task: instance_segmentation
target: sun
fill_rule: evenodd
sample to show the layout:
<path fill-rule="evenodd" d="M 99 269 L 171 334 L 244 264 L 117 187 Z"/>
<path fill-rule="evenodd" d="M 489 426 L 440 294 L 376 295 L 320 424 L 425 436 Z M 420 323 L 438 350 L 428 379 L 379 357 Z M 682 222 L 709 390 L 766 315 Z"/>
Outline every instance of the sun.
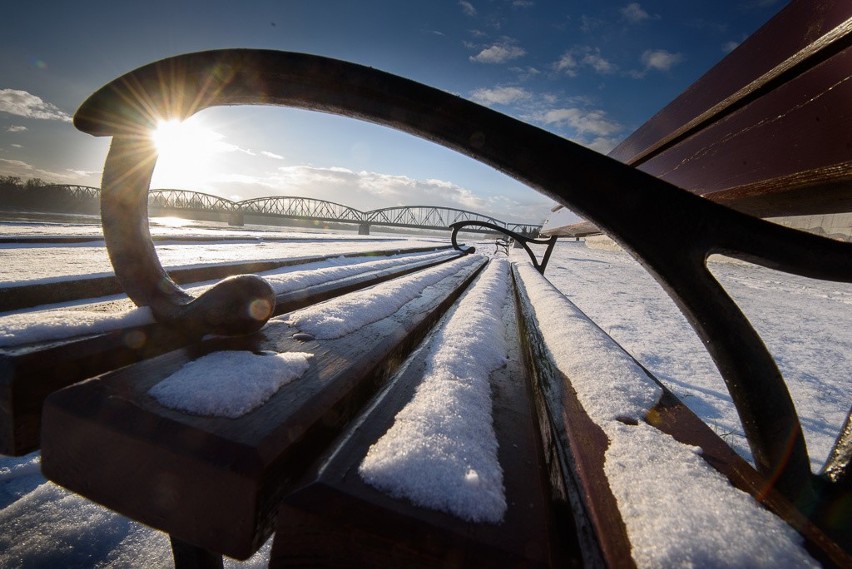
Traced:
<path fill-rule="evenodd" d="M 191 117 L 185 121 L 172 120 L 160 121 L 150 135 L 158 152 L 158 158 L 152 181 L 152 187 L 175 189 L 198 190 L 208 176 L 215 155 L 225 150 L 226 144 L 222 142 L 223 136 L 206 127 L 203 122 L 195 117 Z"/>

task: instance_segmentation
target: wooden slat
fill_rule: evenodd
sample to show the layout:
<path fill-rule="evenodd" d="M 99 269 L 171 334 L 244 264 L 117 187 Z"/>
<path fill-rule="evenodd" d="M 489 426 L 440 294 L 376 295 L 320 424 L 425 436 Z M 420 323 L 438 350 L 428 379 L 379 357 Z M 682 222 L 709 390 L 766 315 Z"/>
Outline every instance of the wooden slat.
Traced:
<path fill-rule="evenodd" d="M 549 452 L 556 485 L 562 483 L 577 515 L 582 547 L 592 557 L 590 562 L 611 567 L 633 567 L 630 542 L 616 501 L 609 487 L 604 469 L 604 458 L 609 442 L 603 430 L 589 418 L 578 399 L 568 376 L 555 366 L 535 324 L 534 309 L 522 286 L 516 286 L 526 331 L 521 335 L 527 342 L 528 365 L 535 371 L 539 393 L 540 415 L 545 418 L 545 439 L 552 448 Z M 838 544 L 773 488 L 773 481 L 768 480 L 738 455 L 707 425 L 646 369 L 634 359 L 660 387 L 663 393 L 658 404 L 648 412 L 643 420 L 682 443 L 702 449 L 701 456 L 711 466 L 726 477 L 733 486 L 749 494 L 800 533 L 810 554 L 827 567 L 852 567 L 852 558 Z M 844 524 L 844 518 L 835 511 L 829 523 Z M 613 346 L 621 347 L 610 338 Z"/>
<path fill-rule="evenodd" d="M 282 496 L 325 445 L 342 430 L 364 401 L 378 389 L 406 353 L 422 337 L 480 270 L 483 260 L 477 260 L 451 278 L 454 286 L 434 288 L 435 294 L 423 294 L 393 315 L 337 340 L 299 342 L 292 338 L 293 329 L 279 321 L 252 335 L 235 338 L 213 338 L 53 393 L 44 404 L 42 439 L 42 470 L 49 479 L 127 516 L 167 532 L 182 541 L 238 558 L 247 558 L 265 541 L 272 529 L 273 515 Z M 309 370 L 298 380 L 283 387 L 261 407 L 237 419 L 195 416 L 162 407 L 147 393 L 150 388 L 192 360 L 218 350 L 245 350 L 300 351 L 314 353 Z"/>
<path fill-rule="evenodd" d="M 532 304 L 523 287 L 516 284 L 520 277 L 513 268 L 517 299 L 520 309 L 521 334 L 527 366 L 534 378 L 535 397 L 551 475 L 551 484 L 560 491 L 575 516 L 580 546 L 586 565 L 616 568 L 636 568 L 630 553 L 631 548 L 624 523 L 604 472 L 604 460 L 609 441 L 602 429 L 592 421 L 579 402 L 569 379 L 553 362 L 536 323 Z"/>
<path fill-rule="evenodd" d="M 772 481 L 766 479 L 741 457 L 703 421 L 688 408 L 680 399 L 648 372 L 649 376 L 663 389 L 663 395 L 658 403 L 645 417 L 647 423 L 670 435 L 680 443 L 702 448 L 701 457 L 730 481 L 733 486 L 749 494 L 771 511 L 781 518 L 802 535 L 809 553 L 826 567 L 852 567 L 852 556 L 844 551 L 838 544 L 812 521 L 817 519 L 828 524 L 833 524 L 838 534 L 849 534 L 848 524 L 850 516 L 834 511 L 829 513 L 812 511 L 806 500 L 800 505 L 808 511 L 810 518 L 806 516 L 772 487 Z"/>
<path fill-rule="evenodd" d="M 840 213 L 852 210 L 852 162 L 849 151 L 852 140 L 852 4 L 844 0 L 795 0 L 611 152 L 610 156 L 690 191 L 752 215 L 764 217 Z"/>
<path fill-rule="evenodd" d="M 162 324 L 128 327 L 110 332 L 52 341 L 41 342 L 37 344 L 0 349 L 0 454 L 20 455 L 35 451 L 39 446 L 42 406 L 44 400 L 50 393 L 88 378 L 180 348 L 198 339 Z M 364 288 L 457 258 L 449 255 L 446 259 L 405 263 L 401 262 L 399 267 L 368 272 L 277 295 L 275 315 L 278 315 L 343 294 Z M 112 307 L 105 305 L 81 307 L 95 311 L 100 307 L 108 311 Z"/>
<path fill-rule="evenodd" d="M 79 278 L 69 277 L 65 280 L 47 283 L 28 283 L 18 286 L 0 287 L 0 312 L 17 310 L 44 305 L 122 294 L 123 290 L 117 278 L 113 275 L 91 278 Z M 391 256 L 396 254 L 434 251 L 450 248 L 445 246 L 371 251 L 365 251 L 354 253 L 306 256 L 306 257 L 213 264 L 187 268 L 176 268 L 167 270 L 169 277 L 178 284 L 188 284 L 229 277 L 235 275 L 265 272 L 285 267 L 323 261 L 333 258 L 363 256 Z"/>
<path fill-rule="evenodd" d="M 775 16 L 658 113 L 639 128 L 611 152 L 610 156 L 630 165 L 637 165 L 665 145 L 682 136 L 714 120 L 744 100 L 757 94 L 769 84 L 820 52 L 840 43 L 852 30 L 852 10 L 847 0 L 830 0 L 818 2 L 811 0 L 793 0 Z"/>
<path fill-rule="evenodd" d="M 572 533 L 557 535 L 557 525 L 526 375 L 517 340 L 518 332 L 514 302 L 510 304 L 503 319 L 513 339 L 509 364 L 492 375 L 493 417 L 508 506 L 504 520 L 498 524 L 468 522 L 447 513 L 419 507 L 406 500 L 394 498 L 366 484 L 357 471 L 369 447 L 391 427 L 398 412 L 410 401 L 424 374 L 428 349 L 421 348 L 367 410 L 310 471 L 303 486 L 285 499 L 277 520 L 270 567 L 321 566 L 348 567 L 532 567 L 563 566 L 580 558 Z"/>
<path fill-rule="evenodd" d="M 639 168 L 673 184 L 754 215 L 769 216 L 802 213 L 834 213 L 852 211 L 852 46 L 822 63 L 641 164 Z M 812 190 L 823 186 L 831 187 L 831 191 Z"/>

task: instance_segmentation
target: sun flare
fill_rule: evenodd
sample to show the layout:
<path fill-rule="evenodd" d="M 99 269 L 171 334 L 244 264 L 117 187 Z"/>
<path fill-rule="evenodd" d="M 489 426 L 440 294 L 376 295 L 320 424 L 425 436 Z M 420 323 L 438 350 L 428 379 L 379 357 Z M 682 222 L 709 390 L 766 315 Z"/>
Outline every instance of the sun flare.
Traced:
<path fill-rule="evenodd" d="M 159 187 L 185 189 L 197 189 L 202 180 L 206 178 L 214 156 L 223 151 L 226 144 L 222 142 L 222 136 L 206 127 L 202 122 L 192 117 L 185 121 L 171 120 L 159 122 L 156 129 L 150 134 L 158 152 L 158 158 L 153 178 L 152 185 Z"/>

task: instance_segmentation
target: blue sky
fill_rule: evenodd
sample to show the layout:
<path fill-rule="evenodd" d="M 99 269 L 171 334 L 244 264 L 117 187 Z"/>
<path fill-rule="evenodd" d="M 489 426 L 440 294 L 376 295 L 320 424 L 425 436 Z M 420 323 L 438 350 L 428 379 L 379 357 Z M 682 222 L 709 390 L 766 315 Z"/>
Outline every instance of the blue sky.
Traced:
<path fill-rule="evenodd" d="M 605 153 L 647 120 L 781 9 L 783 0 L 576 0 L 292 1 L 160 1 L 94 0 L 41 2 L 6 3 L 0 23 L 0 174 L 64 183 L 98 186 L 109 140 L 78 133 L 69 119 L 87 96 L 119 75 L 155 60 L 187 52 L 232 47 L 248 47 L 313 53 L 369 65 L 467 98 Z M 478 211 L 509 221 L 539 223 L 548 212 L 551 201 L 484 165 L 434 144 L 386 128 L 323 114 L 279 108 L 238 107 L 202 110 L 178 138 L 164 141 L 152 186 L 198 190 L 237 200 L 267 195 L 301 195 L 339 202 L 361 209 L 403 205 L 442 205 Z"/>

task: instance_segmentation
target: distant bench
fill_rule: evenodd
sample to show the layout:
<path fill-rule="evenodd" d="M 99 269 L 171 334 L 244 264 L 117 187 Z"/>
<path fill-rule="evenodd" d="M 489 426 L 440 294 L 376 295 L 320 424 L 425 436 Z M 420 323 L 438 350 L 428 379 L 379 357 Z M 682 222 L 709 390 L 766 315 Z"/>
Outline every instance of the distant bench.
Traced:
<path fill-rule="evenodd" d="M 245 559 L 275 530 L 270 566 L 305 564 L 447 566 L 498 565 L 558 566 L 580 564 L 630 567 L 638 564 L 640 542 L 629 537 L 634 505 L 609 484 L 602 457 L 616 444 L 615 429 L 656 438 L 659 431 L 703 450 L 700 458 L 801 533 L 813 557 L 830 566 L 849 566 L 849 512 L 831 518 L 830 509 L 850 498 L 848 469 L 852 428 L 847 420 L 823 474 L 812 476 L 798 419 L 777 367 L 746 319 L 708 273 L 703 261 L 714 252 L 811 277 L 852 282 L 852 247 L 775 226 L 687 193 L 656 177 L 459 98 L 379 71 L 314 56 L 255 50 L 227 50 L 177 56 L 139 69 L 98 90 L 78 111 L 74 123 L 87 133 L 114 136 L 104 173 L 102 208 L 104 233 L 120 281 L 134 303 L 147 306 L 163 327 L 194 339 L 180 348 L 54 392 L 44 402 L 41 441 L 43 470 L 49 478 L 118 511 L 171 534 L 177 566 L 221 566 L 220 553 Z M 260 277 L 232 277 L 196 298 L 169 280 L 156 257 L 144 224 L 147 183 L 155 162 L 138 135 L 157 121 L 146 109 L 169 109 L 183 118 L 207 106 L 244 103 L 289 105 L 371 120 L 437 141 L 502 170 L 591 220 L 641 261 L 675 299 L 715 359 L 742 419 L 757 469 L 740 460 L 713 432 L 557 292 L 536 300 L 530 290 L 547 290 L 547 281 L 522 265 L 513 267 L 510 301 L 501 301 L 510 362 L 492 375 L 493 417 L 508 504 L 502 524 L 471 522 L 381 494 L 356 475 L 357 460 L 391 422 L 419 382 L 426 355 L 414 349 L 484 269 L 482 257 L 456 258 L 460 269 L 394 314 L 337 339 L 320 340 L 271 317 L 279 312 L 275 292 Z M 167 408 L 150 391 L 190 361 L 231 350 L 247 354 L 250 362 L 283 354 L 306 354 L 306 375 L 283 386 L 262 406 L 230 419 Z M 569 317 L 599 344 L 592 362 L 625 367 L 657 398 L 651 406 L 601 420 L 584 399 L 581 372 L 552 351 L 552 335 L 564 335 Z M 849 13 L 838 24 L 827 17 L 790 61 L 829 60 L 848 51 Z M 5 399 L 32 407 L 58 386 L 35 378 L 36 389 Z M 798 19 L 810 3 L 796 1 L 767 26 Z M 761 31 L 760 49 L 773 49 L 776 34 Z M 756 92 L 757 102 L 773 94 L 774 79 Z M 551 237 L 542 260 L 532 259 L 540 274 L 555 241 Z M 420 268 L 412 278 L 441 268 Z M 2 407 L 7 420 L 14 405 Z"/>

